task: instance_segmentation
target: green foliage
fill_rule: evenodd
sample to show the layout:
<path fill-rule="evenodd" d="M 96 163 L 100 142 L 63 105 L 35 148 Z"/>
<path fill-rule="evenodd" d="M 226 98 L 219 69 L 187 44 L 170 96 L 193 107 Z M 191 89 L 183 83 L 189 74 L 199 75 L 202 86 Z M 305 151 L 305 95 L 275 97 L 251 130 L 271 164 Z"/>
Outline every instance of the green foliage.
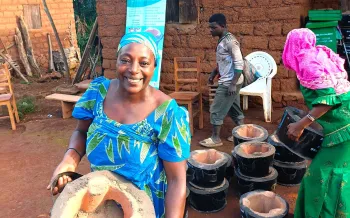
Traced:
<path fill-rule="evenodd" d="M 92 28 L 97 15 L 96 12 L 96 0 L 74 0 L 73 3 L 74 7 L 74 11 L 76 26 L 78 45 L 81 51 L 82 52 L 83 52 L 85 48 Z"/>
<path fill-rule="evenodd" d="M 92 25 L 90 26 L 86 26 L 86 28 L 85 32 L 77 32 L 77 37 L 78 45 L 79 47 L 81 52 L 83 52 L 85 48 L 88 41 L 90 32 L 91 32 L 92 26 Z"/>
<path fill-rule="evenodd" d="M 20 119 L 23 119 L 26 114 L 32 113 L 34 112 L 36 107 L 35 106 L 35 98 L 32 96 L 24 96 L 24 97 L 18 100 L 17 103 L 17 108 Z"/>

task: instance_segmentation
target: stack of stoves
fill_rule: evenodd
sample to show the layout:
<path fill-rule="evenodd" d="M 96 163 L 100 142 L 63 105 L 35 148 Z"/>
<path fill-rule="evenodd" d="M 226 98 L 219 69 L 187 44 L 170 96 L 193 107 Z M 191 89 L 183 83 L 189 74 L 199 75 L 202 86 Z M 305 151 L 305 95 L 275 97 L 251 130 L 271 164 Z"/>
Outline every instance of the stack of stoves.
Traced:
<path fill-rule="evenodd" d="M 187 181 L 187 186 L 190 191 L 189 200 L 191 207 L 200 212 L 211 213 L 219 211 L 225 207 L 227 203 L 226 199 L 229 185 L 229 181 L 224 177 L 231 178 L 228 174 L 232 160 L 229 155 L 214 149 L 207 150 L 196 150 L 192 151 L 189 160 L 188 158 Z"/>

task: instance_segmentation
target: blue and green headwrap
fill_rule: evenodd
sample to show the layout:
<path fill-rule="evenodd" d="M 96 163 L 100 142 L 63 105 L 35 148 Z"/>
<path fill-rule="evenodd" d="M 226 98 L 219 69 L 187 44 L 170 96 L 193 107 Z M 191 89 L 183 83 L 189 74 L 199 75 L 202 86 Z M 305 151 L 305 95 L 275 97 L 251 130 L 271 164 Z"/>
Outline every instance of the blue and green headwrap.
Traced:
<path fill-rule="evenodd" d="M 129 44 L 133 43 L 137 43 L 142 44 L 149 48 L 152 52 L 154 54 L 156 66 L 159 59 L 158 49 L 155 38 L 151 33 L 147 32 L 129 32 L 131 33 L 126 33 L 121 39 L 119 44 L 117 53 L 117 55 L 120 50 L 123 47 Z"/>

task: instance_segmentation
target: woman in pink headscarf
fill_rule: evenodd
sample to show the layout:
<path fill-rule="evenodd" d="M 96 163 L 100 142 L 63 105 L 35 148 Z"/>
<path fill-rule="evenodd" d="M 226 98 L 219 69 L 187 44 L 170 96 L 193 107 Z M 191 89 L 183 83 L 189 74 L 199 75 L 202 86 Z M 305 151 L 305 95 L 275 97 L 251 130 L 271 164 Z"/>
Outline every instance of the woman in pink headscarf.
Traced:
<path fill-rule="evenodd" d="M 312 162 L 305 175 L 300 187 L 294 215 L 297 218 L 317 218 L 350 217 L 350 91 L 350 84 L 347 77 L 347 73 L 344 68 L 344 60 L 331 50 L 324 46 L 316 46 L 316 36 L 310 29 L 295 29 L 288 34 L 283 53 L 283 62 L 286 67 L 296 72 L 297 77 L 300 82 L 300 88 L 305 100 L 306 104 L 310 110 L 308 115 L 303 118 L 299 121 L 288 126 L 288 135 L 291 139 L 296 140 L 300 137 L 304 129 L 314 122 L 318 122 L 323 127 L 324 135 L 324 139 L 322 147 Z"/>

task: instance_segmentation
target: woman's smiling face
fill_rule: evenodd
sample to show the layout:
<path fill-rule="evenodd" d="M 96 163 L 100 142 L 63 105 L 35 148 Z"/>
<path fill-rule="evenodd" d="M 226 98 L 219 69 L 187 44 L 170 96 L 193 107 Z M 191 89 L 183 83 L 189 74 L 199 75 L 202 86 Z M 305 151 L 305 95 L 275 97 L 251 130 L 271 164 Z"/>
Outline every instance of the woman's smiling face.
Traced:
<path fill-rule="evenodd" d="M 154 73 L 155 65 L 155 59 L 154 55 L 150 49 L 146 46 L 142 44 L 136 43 L 132 43 L 125 46 L 118 51 L 118 56 L 116 68 L 117 72 L 117 76 L 120 81 L 120 85 L 128 92 L 132 94 L 135 94 L 147 87 Z"/>

